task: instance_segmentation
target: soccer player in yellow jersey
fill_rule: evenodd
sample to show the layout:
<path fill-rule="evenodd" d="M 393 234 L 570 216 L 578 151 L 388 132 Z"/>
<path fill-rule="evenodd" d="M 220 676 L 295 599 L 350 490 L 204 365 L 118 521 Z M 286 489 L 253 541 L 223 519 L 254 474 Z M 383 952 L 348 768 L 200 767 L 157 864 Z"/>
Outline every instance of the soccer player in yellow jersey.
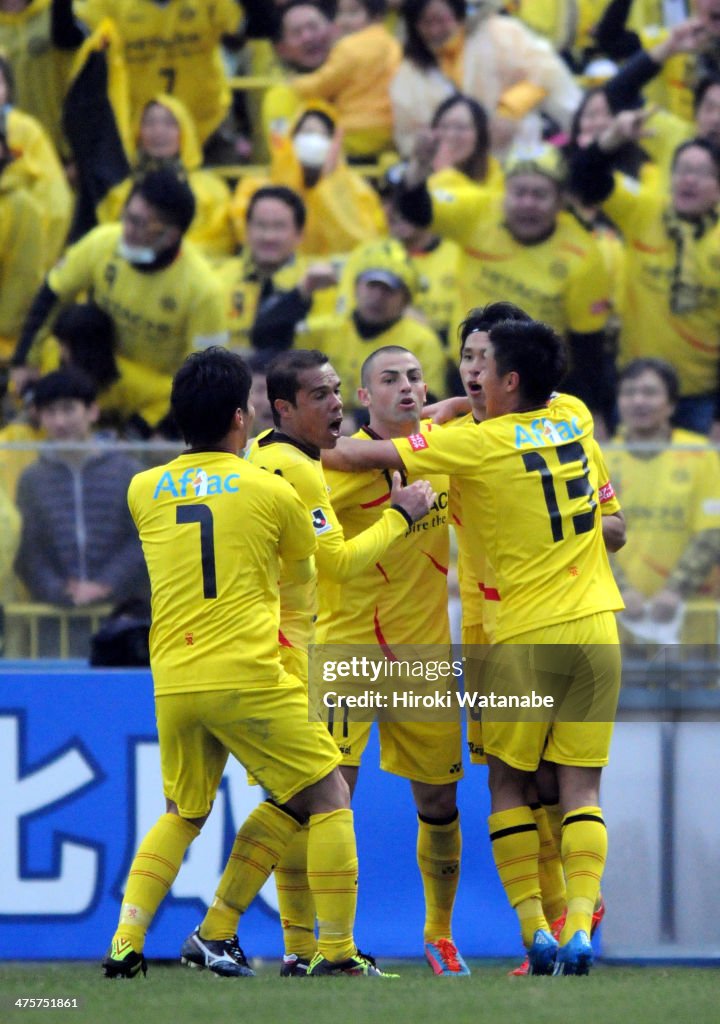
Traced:
<path fill-rule="evenodd" d="M 388 548 L 380 558 L 341 587 L 324 586 L 322 575 L 316 641 L 331 644 L 358 644 L 375 649 L 378 658 L 403 658 L 396 645 L 414 644 L 420 636 L 423 643 L 449 645 L 447 577 L 449 556 L 448 527 L 448 478 L 443 474 L 428 478 L 437 496 L 431 513 Z M 425 895 L 424 953 L 435 974 L 457 976 L 470 973 L 452 938 L 452 912 L 459 879 L 461 839 L 456 796 L 457 781 L 462 775 L 460 722 L 380 722 L 382 769 L 409 779 L 418 815 L 417 857 Z M 417 434 L 427 391 L 420 363 L 410 351 L 397 345 L 379 349 L 363 362 L 359 400 L 369 409 L 369 423 L 353 436 L 367 440 Z M 327 480 L 333 508 L 347 536 L 358 536 L 381 517 L 392 496 L 389 472 L 373 470 L 361 474 L 328 472 Z M 348 721 L 330 711 L 329 725 L 343 755 L 342 770 L 353 794 L 372 722 Z"/>
<path fill-rule="evenodd" d="M 494 582 L 494 572 L 478 540 L 474 522 L 466 517 L 463 504 L 464 477 L 450 477 L 450 518 L 458 541 L 458 570 L 462 608 L 462 647 L 471 649 L 492 642 L 497 604 L 500 595 Z M 566 907 L 566 890 L 560 855 L 560 836 L 562 812 L 558 802 L 556 773 L 545 765 L 527 787 L 526 798 L 536 823 L 540 840 L 539 876 L 543 907 L 547 918 L 557 930 L 563 919 Z M 485 396 L 480 381 L 484 353 L 490 327 L 503 321 L 530 321 L 530 317 L 512 303 L 499 302 L 470 311 L 460 327 L 460 374 L 470 405 L 470 412 L 446 424 L 450 428 L 481 422 L 486 418 Z M 618 516 L 619 503 L 614 499 L 600 451 L 595 445 L 593 450 L 599 473 L 603 532 L 608 550 L 616 550 L 625 532 Z M 480 709 L 470 709 L 467 724 L 467 738 L 471 764 L 485 764 Z M 527 958 L 512 974 L 522 977 L 530 972 Z M 593 930 L 602 918 L 604 908 L 593 916 Z"/>
<path fill-rule="evenodd" d="M 616 440 L 623 446 L 607 451 L 607 460 L 632 531 L 630 544 L 616 557 L 615 569 L 625 605 L 625 620 L 632 633 L 632 621 L 671 622 L 687 600 L 689 612 L 694 598 L 701 596 L 708 576 L 720 553 L 720 461 L 705 437 L 671 426 L 671 419 L 678 396 L 678 378 L 669 363 L 650 357 L 631 361 L 620 374 L 618 394 L 620 429 Z"/>
<path fill-rule="evenodd" d="M 567 395 L 552 396 L 567 367 L 563 341 L 544 323 L 512 323 L 493 325 L 484 346 L 481 380 L 488 418 L 483 423 L 371 445 L 345 440 L 337 462 L 344 467 L 402 466 L 410 473 L 446 471 L 466 480 L 467 512 L 477 524 L 479 541 L 493 567 L 499 597 L 492 653 L 485 682 L 500 689 L 510 680 L 495 671 L 515 651 L 525 656 L 524 679 L 540 686 L 546 673 L 558 671 L 568 679 L 571 696 L 589 694 L 602 704 L 593 721 L 505 722 L 483 718 L 483 741 L 490 771 L 491 811 L 489 826 L 496 864 L 510 902 L 518 914 L 533 973 L 587 974 L 593 959 L 589 933 L 607 850 L 607 835 L 598 800 L 601 769 L 606 762 L 620 682 L 620 659 L 614 613 L 623 604 L 609 568 L 598 513 L 598 470 L 592 458 L 592 421 L 584 403 Z M 537 825 L 525 799 L 527 782 L 543 760 L 556 765 L 563 815 L 561 854 L 567 883 L 567 918 L 558 943 L 550 933 L 542 908 L 538 864 L 540 846 Z"/>
<path fill-rule="evenodd" d="M 72 303 L 81 292 L 90 292 L 95 303 L 112 318 L 115 329 L 118 354 L 135 363 L 140 373 L 145 366 L 156 373 L 173 374 L 192 349 L 210 346 L 226 339 L 221 293 L 210 268 L 198 251 L 182 237 L 194 218 L 195 204 L 191 189 L 169 169 L 153 171 L 133 186 L 122 214 L 122 223 L 97 227 L 75 244 L 52 270 L 32 303 L 12 360 L 14 381 L 19 389 L 31 373 L 25 365 L 41 333 L 59 304 Z"/>
<path fill-rule="evenodd" d="M 549 145 L 512 153 L 505 166 L 505 193 L 498 193 L 492 188 L 450 191 L 427 186 L 441 141 L 437 132 L 419 132 L 415 150 L 404 176 L 405 190 L 398 198 L 401 214 L 416 224 L 430 224 L 435 232 L 458 243 L 461 251 L 458 267 L 459 293 L 458 311 L 500 300 L 515 302 L 533 317 L 548 323 L 568 340 L 572 355 L 572 374 L 567 388 L 584 399 L 594 411 L 607 415 L 614 400 L 605 377 L 610 370 L 604 366 L 604 334 L 610 310 L 610 280 L 599 246 L 590 233 L 564 208 L 565 167 L 558 151 Z"/>
<path fill-rule="evenodd" d="M 340 380 L 324 353 L 313 350 L 295 350 L 279 355 L 267 369 L 267 388 L 276 428 L 262 434 L 252 443 L 247 460 L 292 484 L 308 512 L 317 540 L 316 565 L 322 586 L 348 583 L 367 571 L 381 559 L 391 544 L 406 548 L 405 536 L 416 521 L 423 518 L 435 499 L 431 486 L 420 480 L 404 488 L 397 473 L 382 511 L 347 540 L 331 502 L 320 458 L 321 449 L 333 448 L 338 438 L 342 419 Z M 315 914 L 311 890 L 305 882 L 307 833 L 300 833 L 275 870 L 285 946 L 282 974 L 301 977 L 315 953 L 316 943 L 314 934 Z M 287 670 L 307 681 L 307 646 L 312 641 L 317 603 L 314 582 L 299 592 L 297 581 L 280 578 L 280 656 Z"/>
<path fill-rule="evenodd" d="M 352 935 L 356 898 L 357 860 L 348 789 L 337 767 L 339 753 L 320 721 L 308 721 L 306 689 L 300 680 L 283 669 L 277 643 L 279 564 L 300 583 L 313 579 L 315 538 L 305 506 L 287 483 L 239 458 L 252 417 L 249 370 L 238 356 L 216 347 L 191 355 L 174 378 L 171 405 L 189 448 L 172 462 L 138 474 L 131 483 L 127 499 L 141 539 L 152 585 L 151 656 L 166 811 L 142 841 L 131 867 L 117 929 L 103 965 L 107 977 L 133 977 L 146 969 L 143 948 L 148 927 L 177 874 L 186 851 L 208 817 L 229 753 L 239 759 L 272 796 L 254 810 L 236 836 L 230 861 L 243 864 L 242 878 L 224 876 L 212 908 L 216 919 L 238 920 L 304 820 L 308 821 L 308 872 L 320 923 L 319 950 L 313 973 L 379 975 L 377 969 L 358 953 Z M 200 928 L 185 942 L 182 959 L 226 976 L 252 975 L 236 937 L 210 938 Z"/>

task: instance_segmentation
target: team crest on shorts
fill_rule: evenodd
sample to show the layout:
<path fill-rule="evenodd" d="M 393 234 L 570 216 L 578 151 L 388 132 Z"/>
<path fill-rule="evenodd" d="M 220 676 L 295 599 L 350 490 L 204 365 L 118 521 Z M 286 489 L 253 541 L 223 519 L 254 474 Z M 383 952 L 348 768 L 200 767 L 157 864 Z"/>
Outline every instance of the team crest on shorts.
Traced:
<path fill-rule="evenodd" d="M 312 522 L 315 533 L 319 535 L 329 531 L 333 527 L 320 507 L 311 511 Z"/>

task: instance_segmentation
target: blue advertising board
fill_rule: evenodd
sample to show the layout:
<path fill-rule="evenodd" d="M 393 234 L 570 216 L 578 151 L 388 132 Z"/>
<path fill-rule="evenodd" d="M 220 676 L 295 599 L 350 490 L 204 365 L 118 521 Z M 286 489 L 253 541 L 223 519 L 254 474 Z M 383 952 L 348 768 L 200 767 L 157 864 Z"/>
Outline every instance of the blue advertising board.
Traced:
<path fill-rule="evenodd" d="M 123 887 L 135 849 L 146 831 L 164 810 L 150 676 L 147 671 L 101 670 L 65 663 L 6 664 L 0 672 L 0 959 L 101 959 L 115 927 Z M 416 819 L 408 781 L 380 772 L 377 742 L 373 737 L 365 754 L 354 804 L 360 863 L 360 886 L 356 934 L 360 947 L 382 957 L 422 955 L 423 896 L 416 860 Z M 467 765 L 458 789 L 463 831 L 462 870 L 455 915 L 454 937 L 465 956 L 514 956 L 520 953 L 518 927 L 495 873 L 487 832 L 488 801 L 485 769 Z M 238 825 L 263 796 L 262 789 L 248 785 L 243 768 L 229 763 L 212 815 L 188 854 L 175 883 L 153 923 L 145 950 L 150 958 L 175 958 L 185 937 L 201 919 L 213 895 Z M 272 877 L 241 921 L 240 939 L 249 956 L 278 959 L 283 949 Z"/>

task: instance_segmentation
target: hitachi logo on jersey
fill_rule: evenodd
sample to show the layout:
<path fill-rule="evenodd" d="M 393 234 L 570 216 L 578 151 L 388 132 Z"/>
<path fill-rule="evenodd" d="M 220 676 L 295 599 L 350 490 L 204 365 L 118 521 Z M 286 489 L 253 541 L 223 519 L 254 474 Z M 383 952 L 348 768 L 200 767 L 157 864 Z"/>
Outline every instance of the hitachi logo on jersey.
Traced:
<path fill-rule="evenodd" d="M 515 447 L 519 449 L 526 447 L 539 447 L 562 444 L 582 435 L 582 429 L 576 416 L 571 421 L 561 420 L 554 423 L 547 418 L 543 417 L 532 421 L 529 426 L 515 424 Z"/>
<path fill-rule="evenodd" d="M 599 488 L 598 495 L 600 504 L 607 503 L 616 497 L 612 483 L 609 480 L 606 484 Z"/>
<path fill-rule="evenodd" d="M 407 439 L 413 451 L 419 451 L 428 448 L 428 444 L 426 438 L 420 433 L 409 435 Z"/>
<path fill-rule="evenodd" d="M 225 492 L 232 493 L 239 491 L 240 476 L 235 472 L 222 477 L 216 474 L 209 474 L 203 469 L 199 467 L 184 469 L 183 474 L 174 476 L 171 472 L 165 471 L 159 479 L 153 494 L 153 501 L 166 492 L 176 498 L 184 498 L 189 496 L 202 497 Z"/>

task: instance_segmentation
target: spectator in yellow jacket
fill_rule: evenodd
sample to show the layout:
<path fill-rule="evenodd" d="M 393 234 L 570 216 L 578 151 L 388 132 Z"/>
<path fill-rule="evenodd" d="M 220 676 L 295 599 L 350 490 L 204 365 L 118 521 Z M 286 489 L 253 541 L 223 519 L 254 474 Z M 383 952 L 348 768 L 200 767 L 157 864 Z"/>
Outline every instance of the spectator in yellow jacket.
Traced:
<path fill-rule="evenodd" d="M 400 46 L 386 28 L 382 20 L 387 10 L 387 0 L 340 0 L 336 22 L 342 34 L 331 50 L 327 60 L 313 73 L 298 76 L 291 82 L 296 92 L 305 100 L 325 99 L 337 108 L 340 124 L 344 132 L 347 152 L 353 157 L 372 158 L 391 146 L 393 118 L 389 87 L 401 60 Z"/>
<path fill-rule="evenodd" d="M 152 169 L 168 167 L 187 180 L 195 198 L 196 214 L 186 237 L 209 259 L 221 259 L 232 254 L 235 244 L 229 216 L 230 191 L 225 181 L 212 171 L 201 169 L 202 155 L 194 124 L 184 104 L 174 96 L 158 95 L 148 102 L 141 115 L 136 138 L 137 150 L 132 175 L 111 189 L 98 206 L 97 213 L 98 223 L 119 222 L 125 202 L 135 180 Z"/>
<path fill-rule="evenodd" d="M 25 318 L 37 290 L 42 282 L 45 234 L 42 212 L 23 180 L 23 176 L 17 174 L 6 136 L 0 133 L 0 364 L 7 364 L 13 352 Z"/>
<path fill-rule="evenodd" d="M 359 244 L 384 234 L 385 220 L 378 195 L 364 178 L 347 165 L 342 152 L 342 134 L 338 129 L 337 114 L 330 106 L 318 100 L 304 107 L 295 120 L 288 135 L 274 134 L 271 140 L 271 164 L 269 178 L 247 177 L 239 183 L 232 201 L 231 214 L 238 242 L 244 242 L 246 215 L 249 201 L 258 188 L 267 185 L 281 185 L 291 188 L 301 196 L 305 205 L 307 218 L 304 232 L 297 251 L 312 257 L 324 257 L 347 253 Z"/>
<path fill-rule="evenodd" d="M 19 107 L 38 120 L 58 153 L 62 153 L 65 148 L 62 132 L 62 105 L 75 49 L 82 44 L 82 32 L 73 17 L 72 0 L 0 0 L 0 51 L 12 67 L 16 90 L 16 101 Z"/>
<path fill-rule="evenodd" d="M 361 405 L 358 395 L 361 367 L 368 355 L 380 348 L 396 345 L 409 349 L 420 361 L 429 391 L 436 400 L 446 395 L 446 356 L 438 335 L 411 312 L 411 303 L 420 283 L 416 270 L 400 242 L 390 239 L 367 244 L 353 264 L 356 274 L 353 306 L 341 315 L 311 317 L 297 324 L 294 348 L 318 348 L 327 354 L 342 381 L 345 409 L 360 411 Z"/>
<path fill-rule="evenodd" d="M 72 195 L 56 151 L 41 124 L 36 118 L 17 109 L 13 104 L 14 82 L 10 66 L 4 58 L 0 57 L 0 111 L 8 143 L 14 157 L 14 174 L 20 178 L 38 204 L 42 212 L 45 228 L 45 246 L 42 253 L 42 269 L 47 270 L 58 258 L 63 248 L 70 224 L 73 204 Z"/>

